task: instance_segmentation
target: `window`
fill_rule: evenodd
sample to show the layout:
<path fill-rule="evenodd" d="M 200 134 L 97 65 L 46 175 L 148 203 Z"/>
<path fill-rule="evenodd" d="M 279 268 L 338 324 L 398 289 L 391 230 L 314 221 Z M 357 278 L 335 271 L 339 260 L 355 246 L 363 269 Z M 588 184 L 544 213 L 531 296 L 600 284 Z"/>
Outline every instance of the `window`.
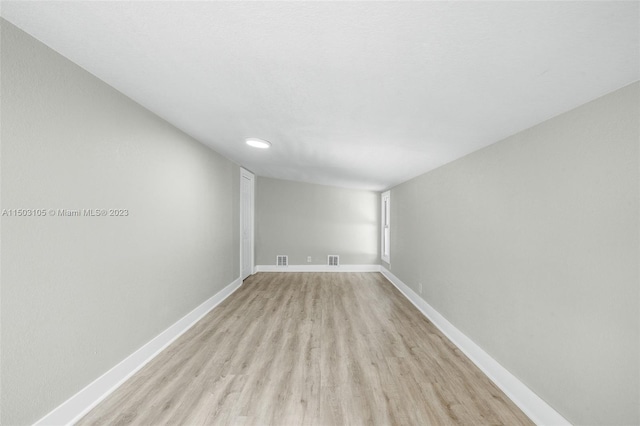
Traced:
<path fill-rule="evenodd" d="M 386 191 L 381 196 L 381 259 L 386 262 L 390 263 L 390 196 L 390 191 Z"/>

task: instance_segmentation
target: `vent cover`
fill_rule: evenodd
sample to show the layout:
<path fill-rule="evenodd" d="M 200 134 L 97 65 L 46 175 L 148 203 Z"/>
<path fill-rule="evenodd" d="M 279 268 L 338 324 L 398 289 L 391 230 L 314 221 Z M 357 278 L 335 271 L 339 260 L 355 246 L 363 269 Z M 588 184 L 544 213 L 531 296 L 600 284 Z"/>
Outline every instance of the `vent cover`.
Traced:
<path fill-rule="evenodd" d="M 276 265 L 281 267 L 284 266 L 288 266 L 288 256 L 286 255 L 277 255 L 276 264 Z"/>
<path fill-rule="evenodd" d="M 331 266 L 339 266 L 339 256 L 337 255 L 328 255 L 328 265 Z"/>

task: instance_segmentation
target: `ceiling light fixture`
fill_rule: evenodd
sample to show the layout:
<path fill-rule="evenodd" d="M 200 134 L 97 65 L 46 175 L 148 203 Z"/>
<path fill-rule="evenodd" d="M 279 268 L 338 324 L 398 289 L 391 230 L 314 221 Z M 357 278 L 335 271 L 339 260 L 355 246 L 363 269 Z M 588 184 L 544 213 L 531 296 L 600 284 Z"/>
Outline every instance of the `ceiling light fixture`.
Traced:
<path fill-rule="evenodd" d="M 245 141 L 247 145 L 257 148 L 264 149 L 270 148 L 271 144 L 271 143 L 265 140 L 257 138 L 249 138 Z"/>

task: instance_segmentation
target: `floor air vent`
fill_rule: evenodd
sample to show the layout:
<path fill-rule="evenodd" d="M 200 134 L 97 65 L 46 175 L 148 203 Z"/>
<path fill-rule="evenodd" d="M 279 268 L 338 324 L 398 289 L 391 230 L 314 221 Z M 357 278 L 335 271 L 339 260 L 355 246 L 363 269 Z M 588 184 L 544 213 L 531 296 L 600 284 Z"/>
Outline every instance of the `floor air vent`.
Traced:
<path fill-rule="evenodd" d="M 337 255 L 328 255 L 328 265 L 331 266 L 339 266 L 339 256 Z"/>
<path fill-rule="evenodd" d="M 280 267 L 284 266 L 288 266 L 288 256 L 286 255 L 277 255 L 276 265 Z"/>

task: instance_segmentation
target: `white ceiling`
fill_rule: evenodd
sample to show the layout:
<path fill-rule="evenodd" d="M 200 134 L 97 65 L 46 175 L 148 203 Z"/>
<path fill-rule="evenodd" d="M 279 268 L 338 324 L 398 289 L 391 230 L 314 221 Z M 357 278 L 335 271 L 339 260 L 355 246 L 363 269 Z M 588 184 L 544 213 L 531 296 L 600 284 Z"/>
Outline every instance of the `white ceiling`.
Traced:
<path fill-rule="evenodd" d="M 627 2 L 101 2 L 2 2 L 2 16 L 195 138 L 262 176 L 352 187 L 380 190 L 414 177 L 609 92 L 640 79 L 640 2 Z M 247 137 L 260 137 L 274 143 L 270 150 L 251 149 L 242 142 Z"/>

